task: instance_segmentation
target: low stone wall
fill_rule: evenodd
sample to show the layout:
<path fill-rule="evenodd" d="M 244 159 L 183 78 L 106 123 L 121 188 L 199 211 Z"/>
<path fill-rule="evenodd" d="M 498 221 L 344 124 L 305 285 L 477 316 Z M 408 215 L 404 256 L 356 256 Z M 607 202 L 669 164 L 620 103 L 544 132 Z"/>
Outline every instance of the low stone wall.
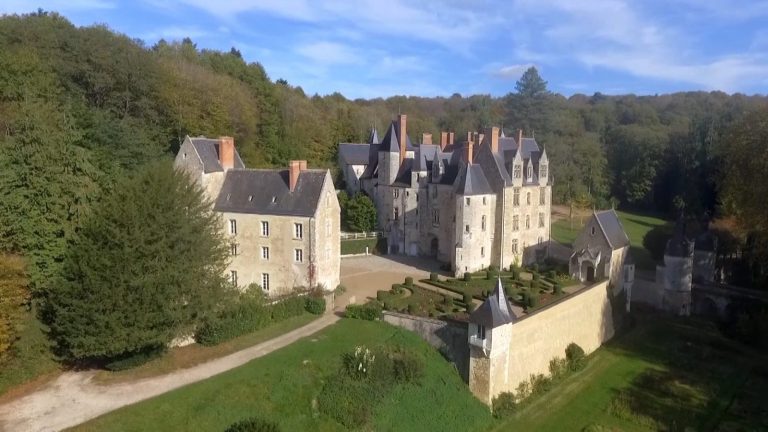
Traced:
<path fill-rule="evenodd" d="M 587 354 L 593 352 L 614 335 L 613 313 L 607 281 L 601 281 L 521 319 L 509 324 L 491 329 L 493 346 L 485 350 L 473 344 L 470 348 L 470 368 L 469 383 L 471 391 L 481 400 L 489 405 L 498 393 L 515 391 L 519 383 L 529 379 L 531 374 L 542 374 L 549 375 L 549 361 L 556 357 L 565 358 L 565 347 L 573 342 L 582 347 Z"/>
<path fill-rule="evenodd" d="M 411 331 L 417 334 L 438 350 L 450 361 L 454 364 L 462 378 L 466 381 L 468 377 L 469 363 L 468 328 L 466 323 L 433 319 L 414 316 L 387 311 L 384 311 L 382 320 L 388 323 Z"/>

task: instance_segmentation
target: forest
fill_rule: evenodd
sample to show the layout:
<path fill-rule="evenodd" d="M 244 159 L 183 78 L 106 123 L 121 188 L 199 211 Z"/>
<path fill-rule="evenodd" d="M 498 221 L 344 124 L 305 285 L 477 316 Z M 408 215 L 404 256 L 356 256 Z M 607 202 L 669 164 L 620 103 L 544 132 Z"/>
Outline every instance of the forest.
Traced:
<path fill-rule="evenodd" d="M 88 216 L 91 206 L 122 177 L 155 160 L 172 157 L 185 135 L 233 136 L 247 167 L 281 167 L 292 159 L 307 159 L 310 166 L 335 168 L 338 142 L 364 142 L 372 126 L 383 130 L 399 111 L 409 115 L 409 133 L 416 142 L 423 132 L 455 131 L 457 135 L 499 124 L 508 135 L 521 128 L 547 150 L 552 164 L 555 203 L 589 208 L 619 207 L 673 217 L 681 212 L 696 215 L 765 215 L 748 182 L 764 171 L 765 163 L 751 152 L 765 159 L 766 143 L 758 138 L 754 145 L 735 146 L 735 127 L 755 113 L 754 122 L 765 125 L 767 97 L 717 92 L 691 92 L 649 96 L 592 94 L 565 96 L 548 91 L 546 82 L 531 68 L 505 96 L 455 94 L 436 98 L 397 96 L 367 100 L 348 100 L 341 94 L 307 95 L 301 87 L 269 75 L 258 62 L 247 63 L 236 48 L 223 52 L 198 48 L 192 40 L 147 42 L 119 34 L 102 25 L 78 28 L 58 13 L 39 11 L 33 14 L 0 17 L 0 250 L 26 257 L 32 295 L 38 294 L 59 270 L 68 243 Z M 736 149 L 740 150 L 747 167 L 736 162 Z"/>

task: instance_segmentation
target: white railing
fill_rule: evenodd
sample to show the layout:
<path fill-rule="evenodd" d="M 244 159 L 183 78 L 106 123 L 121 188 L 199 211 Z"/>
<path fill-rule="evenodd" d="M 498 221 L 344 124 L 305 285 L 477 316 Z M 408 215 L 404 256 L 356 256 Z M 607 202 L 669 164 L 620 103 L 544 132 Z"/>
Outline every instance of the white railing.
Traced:
<path fill-rule="evenodd" d="M 339 237 L 343 240 L 355 239 L 378 238 L 383 237 L 383 233 L 380 231 L 370 232 L 352 233 L 342 232 Z"/>

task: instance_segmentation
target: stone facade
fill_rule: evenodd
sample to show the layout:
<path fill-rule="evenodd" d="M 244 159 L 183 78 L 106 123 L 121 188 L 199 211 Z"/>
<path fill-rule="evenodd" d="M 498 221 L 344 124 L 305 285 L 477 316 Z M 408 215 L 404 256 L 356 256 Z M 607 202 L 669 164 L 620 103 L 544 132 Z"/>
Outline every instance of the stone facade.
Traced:
<path fill-rule="evenodd" d="M 630 242 L 617 215 L 614 210 L 606 210 L 593 213 L 576 239 L 573 244 L 573 253 L 569 262 L 569 271 L 571 276 L 583 282 L 590 282 L 607 279 L 615 294 L 624 289 L 627 293 L 631 293 L 631 286 L 634 279 L 634 265 L 629 256 Z"/>
<path fill-rule="evenodd" d="M 582 347 L 588 355 L 614 336 L 613 313 L 607 279 L 603 280 L 533 314 L 494 327 L 484 326 L 483 338 L 479 337 L 478 323 L 470 321 L 469 328 L 470 357 L 469 386 L 473 394 L 483 402 L 490 405 L 493 398 L 504 392 L 514 392 L 520 382 L 528 380 L 531 374 L 549 374 L 549 361 L 556 357 L 565 358 L 565 347 L 572 342 Z"/>
<path fill-rule="evenodd" d="M 340 251 L 340 209 L 329 170 L 307 170 L 305 161 L 293 161 L 288 170 L 249 170 L 244 168 L 231 138 L 216 140 L 186 137 L 176 158 L 175 166 L 188 172 L 200 183 L 209 199 L 215 203 L 214 209 L 221 217 L 222 231 L 229 241 L 231 257 L 225 274 L 231 282 L 242 288 L 256 283 L 272 297 L 287 294 L 295 289 L 320 286 L 328 290 L 334 290 L 339 285 Z M 228 139 L 236 162 L 229 164 L 221 158 L 226 154 L 220 148 L 228 144 Z"/>
<path fill-rule="evenodd" d="M 364 158 L 360 155 L 367 149 L 369 154 L 365 168 L 359 178 L 360 189 L 372 198 L 378 210 L 378 227 L 386 233 L 390 253 L 430 256 L 450 265 L 456 276 L 494 265 L 505 268 L 513 263 L 526 264 L 545 257 L 550 236 L 551 186 L 546 151 L 540 149 L 534 138 L 524 138 L 521 131 L 516 139 L 506 137 L 495 127 L 482 134 L 468 132 L 466 141 L 455 144 L 452 133 L 442 133 L 440 145 L 431 144 L 431 136 L 425 136 L 421 145 L 414 146 L 407 134 L 407 117 L 401 114 L 390 126 L 382 141 L 365 144 L 341 144 L 339 161 L 343 172 L 356 172 Z"/>

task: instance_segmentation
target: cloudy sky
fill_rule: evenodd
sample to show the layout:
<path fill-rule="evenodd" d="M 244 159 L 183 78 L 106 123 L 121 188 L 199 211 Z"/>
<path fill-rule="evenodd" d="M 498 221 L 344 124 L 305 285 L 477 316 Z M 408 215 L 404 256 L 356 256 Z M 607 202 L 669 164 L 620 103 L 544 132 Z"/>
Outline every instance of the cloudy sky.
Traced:
<path fill-rule="evenodd" d="M 60 12 L 77 25 L 99 23 L 151 45 L 161 38 L 172 40 L 190 37 L 199 47 L 227 50 L 234 45 L 248 61 L 262 62 L 272 79 L 283 78 L 311 93 L 325 94 L 338 91 L 350 98 L 384 97 L 399 94 L 426 96 L 483 93 L 502 95 L 511 90 L 524 69 L 534 64 L 549 83 L 550 89 L 567 95 L 593 92 L 651 94 L 690 90 L 716 90 L 768 94 L 768 1 L 710 0 L 330 0 L 72 0 L 2 0 L 0 13 L 22 13 L 41 8 Z"/>

